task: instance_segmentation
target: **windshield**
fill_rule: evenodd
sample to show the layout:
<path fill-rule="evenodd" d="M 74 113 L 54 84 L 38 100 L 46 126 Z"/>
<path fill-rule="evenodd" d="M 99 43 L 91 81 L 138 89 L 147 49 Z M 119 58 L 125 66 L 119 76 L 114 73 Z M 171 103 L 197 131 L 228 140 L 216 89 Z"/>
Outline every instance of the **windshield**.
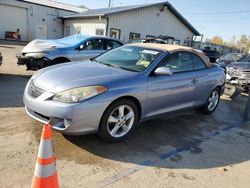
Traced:
<path fill-rule="evenodd" d="M 148 49 L 140 47 L 130 46 L 124 46 L 107 52 L 100 56 L 94 59 L 94 61 L 111 66 L 123 69 L 136 72 L 141 72 L 143 71 L 152 64 L 157 57 L 161 54 L 161 51 Z"/>
<path fill-rule="evenodd" d="M 238 62 L 250 62 L 250 55 L 246 55 L 248 56 L 242 56 L 244 57 L 240 58 Z"/>
<path fill-rule="evenodd" d="M 55 40 L 57 41 L 57 42 L 65 45 L 69 45 L 69 46 L 78 44 L 84 40 L 88 39 L 89 37 L 84 35 L 78 34 L 74 35 L 73 35 L 63 38 Z"/>
<path fill-rule="evenodd" d="M 229 53 L 229 54 L 224 55 L 222 58 L 226 60 L 235 60 L 235 61 L 239 60 L 242 56 L 242 54 L 233 53 Z"/>

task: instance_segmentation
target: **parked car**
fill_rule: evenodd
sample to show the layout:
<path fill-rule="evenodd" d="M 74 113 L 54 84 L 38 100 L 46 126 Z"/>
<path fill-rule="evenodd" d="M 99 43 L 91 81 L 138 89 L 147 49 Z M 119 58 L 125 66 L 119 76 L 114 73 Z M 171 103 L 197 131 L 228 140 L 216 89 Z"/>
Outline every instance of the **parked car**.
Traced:
<path fill-rule="evenodd" d="M 249 55 L 242 57 L 238 62 L 234 62 L 227 66 L 227 82 L 234 85 L 239 86 L 243 88 L 245 92 L 249 91 L 250 83 L 250 53 Z"/>
<path fill-rule="evenodd" d="M 215 50 L 205 50 L 204 52 L 206 55 L 210 60 L 210 62 L 215 63 L 218 58 L 220 58 L 221 55 L 220 52 L 219 52 Z"/>
<path fill-rule="evenodd" d="M 98 133 L 104 140 L 112 142 L 120 141 L 128 137 L 133 131 L 137 123 L 162 114 L 179 110 L 194 108 L 201 108 L 202 112 L 209 114 L 216 109 L 220 99 L 220 94 L 224 91 L 225 77 L 224 70 L 218 66 L 210 63 L 204 54 L 200 51 L 185 47 L 159 44 L 143 43 L 138 44 L 129 44 L 107 52 L 93 59 L 72 64 L 72 63 L 63 64 L 43 69 L 32 76 L 28 83 L 24 92 L 24 102 L 27 114 L 33 118 L 43 123 L 50 123 L 53 129 L 60 131 L 65 134 L 77 135 L 79 134 Z"/>
<path fill-rule="evenodd" d="M 23 48 L 21 56 L 16 57 L 18 58 L 18 65 L 26 65 L 28 70 L 37 70 L 48 66 L 57 64 L 62 63 L 74 61 L 85 60 L 96 56 L 107 51 L 123 45 L 123 43 L 113 38 L 108 37 L 96 36 L 91 36 L 83 35 L 77 34 L 79 35 L 73 35 L 65 38 L 53 40 L 35 40 L 31 42 Z"/>
<path fill-rule="evenodd" d="M 154 43 L 163 44 L 167 44 L 167 42 L 163 41 L 165 40 L 154 38 L 137 38 L 139 39 L 135 39 L 128 42 L 131 43 Z"/>
<path fill-rule="evenodd" d="M 227 67 L 230 63 L 234 62 L 236 62 L 241 59 L 244 55 L 245 54 L 238 53 L 229 53 L 227 54 L 222 56 L 216 60 L 216 63 L 220 66 L 224 68 L 226 68 L 226 65 Z"/>
<path fill-rule="evenodd" d="M 1 52 L 0 53 L 0 65 L 2 65 L 3 59 Z"/>

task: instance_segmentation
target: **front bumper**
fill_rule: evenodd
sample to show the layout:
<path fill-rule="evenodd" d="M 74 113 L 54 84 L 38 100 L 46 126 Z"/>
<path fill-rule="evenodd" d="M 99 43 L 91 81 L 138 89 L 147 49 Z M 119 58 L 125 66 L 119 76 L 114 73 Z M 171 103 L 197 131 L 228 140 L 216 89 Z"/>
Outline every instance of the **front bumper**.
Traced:
<path fill-rule="evenodd" d="M 26 65 L 28 71 L 29 70 L 38 70 L 47 66 L 50 64 L 51 60 L 45 57 L 39 58 L 29 57 L 21 56 L 17 56 L 17 64 L 20 65 Z"/>
<path fill-rule="evenodd" d="M 234 84 L 232 85 L 237 85 L 242 87 L 245 88 L 250 86 L 250 76 L 249 78 L 246 76 L 242 75 L 239 77 L 235 77 L 237 76 L 227 74 L 227 83 Z"/>
<path fill-rule="evenodd" d="M 53 129 L 61 132 L 65 134 L 74 135 L 79 135 L 92 133 L 96 133 L 98 130 L 102 115 L 105 110 L 109 104 L 104 102 L 96 102 L 93 98 L 93 102 L 87 101 L 79 103 L 73 104 L 67 104 L 49 100 L 54 94 L 47 92 L 44 93 L 40 96 L 36 98 L 31 97 L 25 88 L 24 98 L 23 98 L 25 106 L 26 111 L 29 116 L 38 121 L 44 123 L 49 123 Z"/>

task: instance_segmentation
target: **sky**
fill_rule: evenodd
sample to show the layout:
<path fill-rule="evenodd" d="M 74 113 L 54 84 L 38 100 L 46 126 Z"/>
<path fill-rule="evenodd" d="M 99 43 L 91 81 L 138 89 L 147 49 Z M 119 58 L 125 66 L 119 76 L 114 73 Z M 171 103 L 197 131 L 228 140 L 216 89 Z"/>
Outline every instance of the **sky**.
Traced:
<path fill-rule="evenodd" d="M 168 0 L 201 34 L 204 34 L 204 38 L 210 38 L 213 36 L 217 35 L 221 36 L 224 40 L 229 41 L 235 35 L 238 39 L 242 34 L 250 35 L 250 0 Z M 91 9 L 103 8 L 108 6 L 108 0 L 57 0 L 57 1 L 75 5 L 84 5 Z M 138 4 L 163 2 L 160 0 L 112 0 L 112 6 L 122 6 Z"/>

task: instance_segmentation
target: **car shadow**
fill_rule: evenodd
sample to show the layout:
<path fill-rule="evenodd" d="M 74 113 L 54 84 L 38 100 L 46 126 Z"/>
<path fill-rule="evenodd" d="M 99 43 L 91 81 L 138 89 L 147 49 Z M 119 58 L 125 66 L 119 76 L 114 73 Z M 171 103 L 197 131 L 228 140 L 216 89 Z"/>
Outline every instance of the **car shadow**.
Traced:
<path fill-rule="evenodd" d="M 25 87 L 28 81 L 31 76 L 21 75 L 8 74 L 4 74 L 0 73 L 0 108 L 11 107 L 23 107 L 24 105 L 22 101 L 22 98 Z"/>
<path fill-rule="evenodd" d="M 205 156 L 210 156 L 203 151 L 205 149 L 199 146 L 206 141 L 213 141 L 217 135 L 225 133 L 235 127 L 236 128 L 243 123 L 242 116 L 242 102 L 246 101 L 243 97 L 239 98 L 232 101 L 225 99 L 222 100 L 216 112 L 211 115 L 204 115 L 196 110 L 167 115 L 165 117 L 147 121 L 139 125 L 132 137 L 119 143 L 107 143 L 101 140 L 97 135 L 79 136 L 64 136 L 69 143 L 74 146 L 67 148 L 65 142 L 60 142 L 61 146 L 56 142 L 58 144 L 57 151 L 59 159 L 61 158 L 71 160 L 80 163 L 98 163 L 98 159 L 103 158 L 128 163 L 139 164 L 143 164 L 147 161 L 158 161 L 149 165 L 164 168 L 188 168 L 192 169 L 211 168 L 239 163 L 250 159 L 250 154 L 249 152 L 244 155 L 237 155 L 238 150 L 224 141 L 227 140 L 234 139 L 229 137 L 224 140 L 219 141 L 220 145 L 230 148 L 230 153 L 226 153 L 226 155 L 214 150 L 215 158 L 220 159 L 215 162 L 201 162 L 207 159 L 199 159 L 202 161 L 182 162 L 182 151 L 188 151 L 191 155 L 201 154 Z M 250 143 L 250 134 L 248 135 L 244 134 L 244 138 Z M 176 163 L 176 165 L 170 164 L 163 160 L 168 159 Z M 80 148 L 80 151 L 76 151 L 75 147 Z M 241 102 L 241 106 L 237 103 Z M 245 147 L 250 147 L 250 144 L 249 145 Z"/>

